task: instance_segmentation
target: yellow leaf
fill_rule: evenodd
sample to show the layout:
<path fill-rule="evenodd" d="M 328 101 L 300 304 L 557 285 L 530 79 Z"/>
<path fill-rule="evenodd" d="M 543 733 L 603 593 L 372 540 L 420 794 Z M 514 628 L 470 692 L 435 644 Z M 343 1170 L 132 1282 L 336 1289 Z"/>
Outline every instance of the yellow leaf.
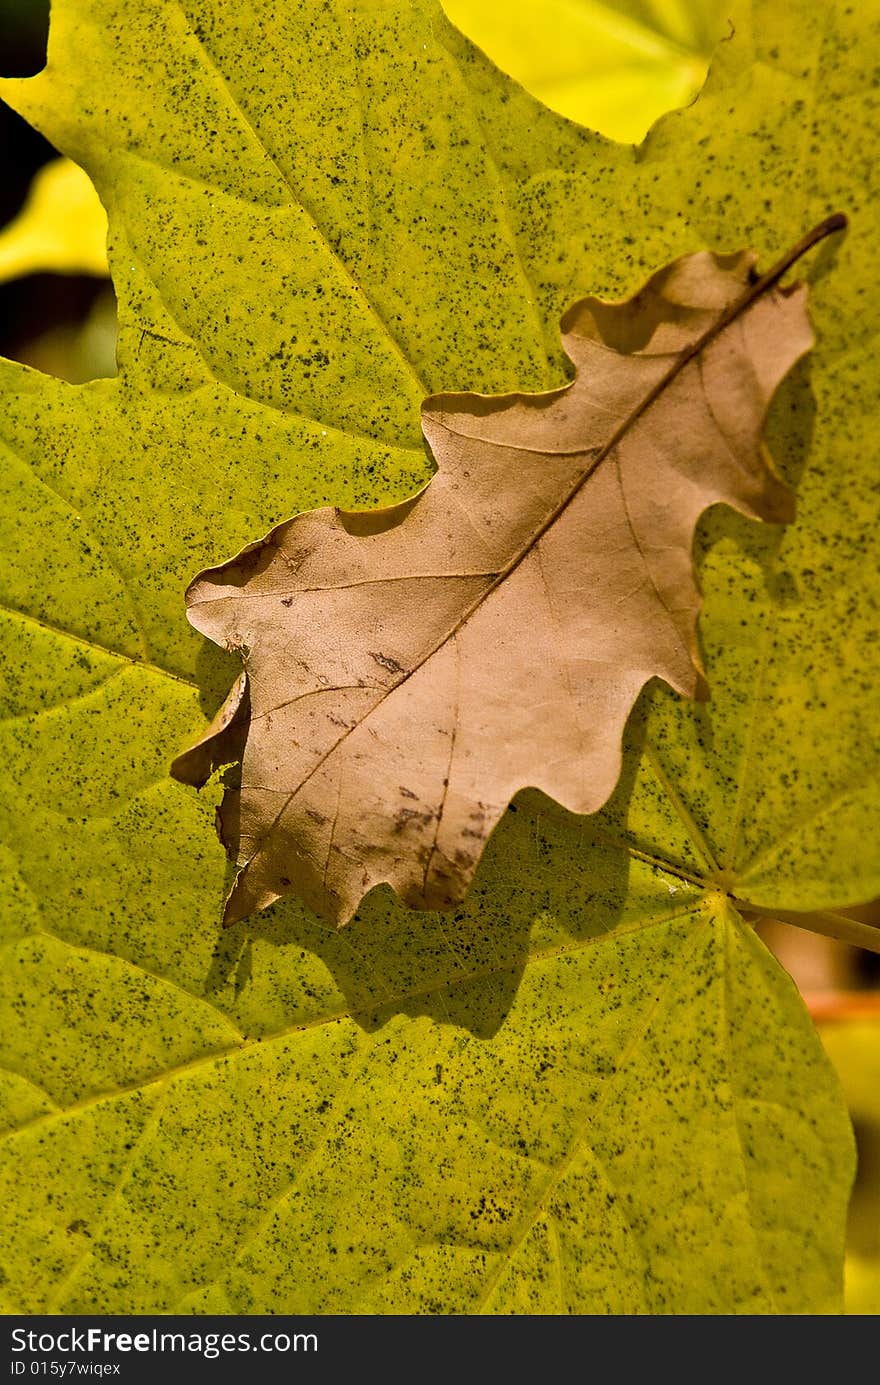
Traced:
<path fill-rule="evenodd" d="M 104 276 L 108 274 L 106 251 L 107 218 L 90 178 L 79 166 L 68 159 L 56 159 L 43 167 L 35 176 L 26 202 L 20 213 L 0 234 L 0 282 L 39 272 Z"/>
<path fill-rule="evenodd" d="M 688 104 L 702 87 L 715 43 L 723 35 L 728 0 L 693 0 L 686 6 L 675 0 L 542 0 L 444 0 L 444 8 L 450 19 L 497 64 L 552 109 L 617 140 L 638 143 L 662 113 Z"/>

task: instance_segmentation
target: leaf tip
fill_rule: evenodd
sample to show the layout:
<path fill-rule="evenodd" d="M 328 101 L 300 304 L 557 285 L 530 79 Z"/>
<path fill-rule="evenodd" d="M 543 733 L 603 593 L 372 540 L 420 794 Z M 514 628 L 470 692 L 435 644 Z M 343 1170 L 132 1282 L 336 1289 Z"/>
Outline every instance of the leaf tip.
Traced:
<path fill-rule="evenodd" d="M 253 910 L 253 906 L 242 900 L 242 891 L 240 887 L 240 883 L 246 874 L 247 866 L 245 865 L 236 875 L 225 904 L 222 919 L 222 926 L 225 931 L 248 916 Z"/>

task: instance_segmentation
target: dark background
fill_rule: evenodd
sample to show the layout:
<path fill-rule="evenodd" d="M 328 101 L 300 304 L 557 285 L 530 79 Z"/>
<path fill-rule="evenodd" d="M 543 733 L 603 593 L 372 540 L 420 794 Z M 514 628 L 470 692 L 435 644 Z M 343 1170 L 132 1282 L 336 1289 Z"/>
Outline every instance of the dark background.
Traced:
<path fill-rule="evenodd" d="M 0 355 L 35 365 L 29 345 L 50 328 L 73 328 L 85 321 L 100 294 L 106 291 L 106 281 L 93 277 L 69 275 L 37 274 L 0 284 Z M 36 170 L 55 156 L 57 151 L 6 104 L 0 100 L 0 225 L 4 225 L 20 210 Z M 0 77 L 27 77 L 40 71 L 45 64 L 50 0 L 0 0 Z"/>

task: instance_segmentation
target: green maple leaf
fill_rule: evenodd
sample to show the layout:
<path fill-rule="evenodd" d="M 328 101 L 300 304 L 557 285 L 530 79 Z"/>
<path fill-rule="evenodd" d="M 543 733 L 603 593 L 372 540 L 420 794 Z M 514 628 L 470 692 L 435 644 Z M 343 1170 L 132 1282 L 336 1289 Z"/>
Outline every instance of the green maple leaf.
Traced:
<path fill-rule="evenodd" d="M 877 816 L 876 733 L 865 712 L 878 641 L 867 557 L 877 527 L 869 444 L 877 405 L 866 351 L 877 284 L 868 54 L 880 37 L 875 19 L 806 5 L 795 30 L 784 0 L 743 7 L 696 106 L 663 120 L 637 152 L 577 129 L 534 103 L 459 37 L 433 2 L 293 6 L 64 0 L 55 6 L 47 72 L 2 93 L 93 176 L 110 217 L 110 261 L 120 304 L 119 378 L 75 388 L 2 362 L 4 541 L 21 556 L 2 576 L 4 712 L 3 1082 L 7 1303 L 11 1311 L 428 1312 L 813 1312 L 839 1309 L 845 1206 L 853 1162 L 843 1099 L 794 988 L 743 919 L 761 912 L 821 913 L 880 894 L 879 863 L 863 849 Z M 494 838 L 466 907 L 452 918 L 410 913 L 380 890 L 338 936 L 291 903 L 218 936 L 227 868 L 209 825 L 214 802 L 168 780 L 169 759 L 204 723 L 235 671 L 185 626 L 181 594 L 189 577 L 300 508 L 380 504 L 407 495 L 430 474 L 419 431 L 419 402 L 430 390 L 536 390 L 563 380 L 557 318 L 580 295 L 623 296 L 659 264 L 699 246 L 756 248 L 765 262 L 838 207 L 853 218 L 846 241 L 815 256 L 810 272 L 818 348 L 773 406 L 770 446 L 798 494 L 798 522 L 778 535 L 717 510 L 700 527 L 701 639 L 714 700 L 697 707 L 655 688 L 632 719 L 624 777 L 612 802 L 596 819 L 573 819 L 537 795 L 523 795 Z"/>

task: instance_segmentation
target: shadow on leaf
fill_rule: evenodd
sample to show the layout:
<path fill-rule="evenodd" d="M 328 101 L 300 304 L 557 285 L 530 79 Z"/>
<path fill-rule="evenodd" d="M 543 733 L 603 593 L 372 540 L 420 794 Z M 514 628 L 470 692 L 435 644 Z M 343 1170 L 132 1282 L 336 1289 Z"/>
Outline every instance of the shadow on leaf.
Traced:
<path fill-rule="evenodd" d="M 249 979 L 253 941 L 260 940 L 282 948 L 309 950 L 322 960 L 345 998 L 349 1014 L 367 1031 L 375 1031 L 398 1013 L 454 1025 L 481 1039 L 492 1038 L 506 1019 L 530 954 L 561 948 L 568 942 L 602 937 L 617 925 L 626 896 L 630 858 L 626 851 L 597 836 L 596 818 L 573 815 L 536 790 L 525 790 L 516 797 L 492 837 L 468 897 L 455 913 L 409 911 L 386 886 L 371 892 L 349 925 L 336 933 L 289 896 L 265 912 L 221 932 L 205 987 L 210 994 L 233 982 L 237 995 Z M 624 820 L 644 741 L 643 699 L 636 707 L 627 730 L 622 774 L 610 804 Z"/>

